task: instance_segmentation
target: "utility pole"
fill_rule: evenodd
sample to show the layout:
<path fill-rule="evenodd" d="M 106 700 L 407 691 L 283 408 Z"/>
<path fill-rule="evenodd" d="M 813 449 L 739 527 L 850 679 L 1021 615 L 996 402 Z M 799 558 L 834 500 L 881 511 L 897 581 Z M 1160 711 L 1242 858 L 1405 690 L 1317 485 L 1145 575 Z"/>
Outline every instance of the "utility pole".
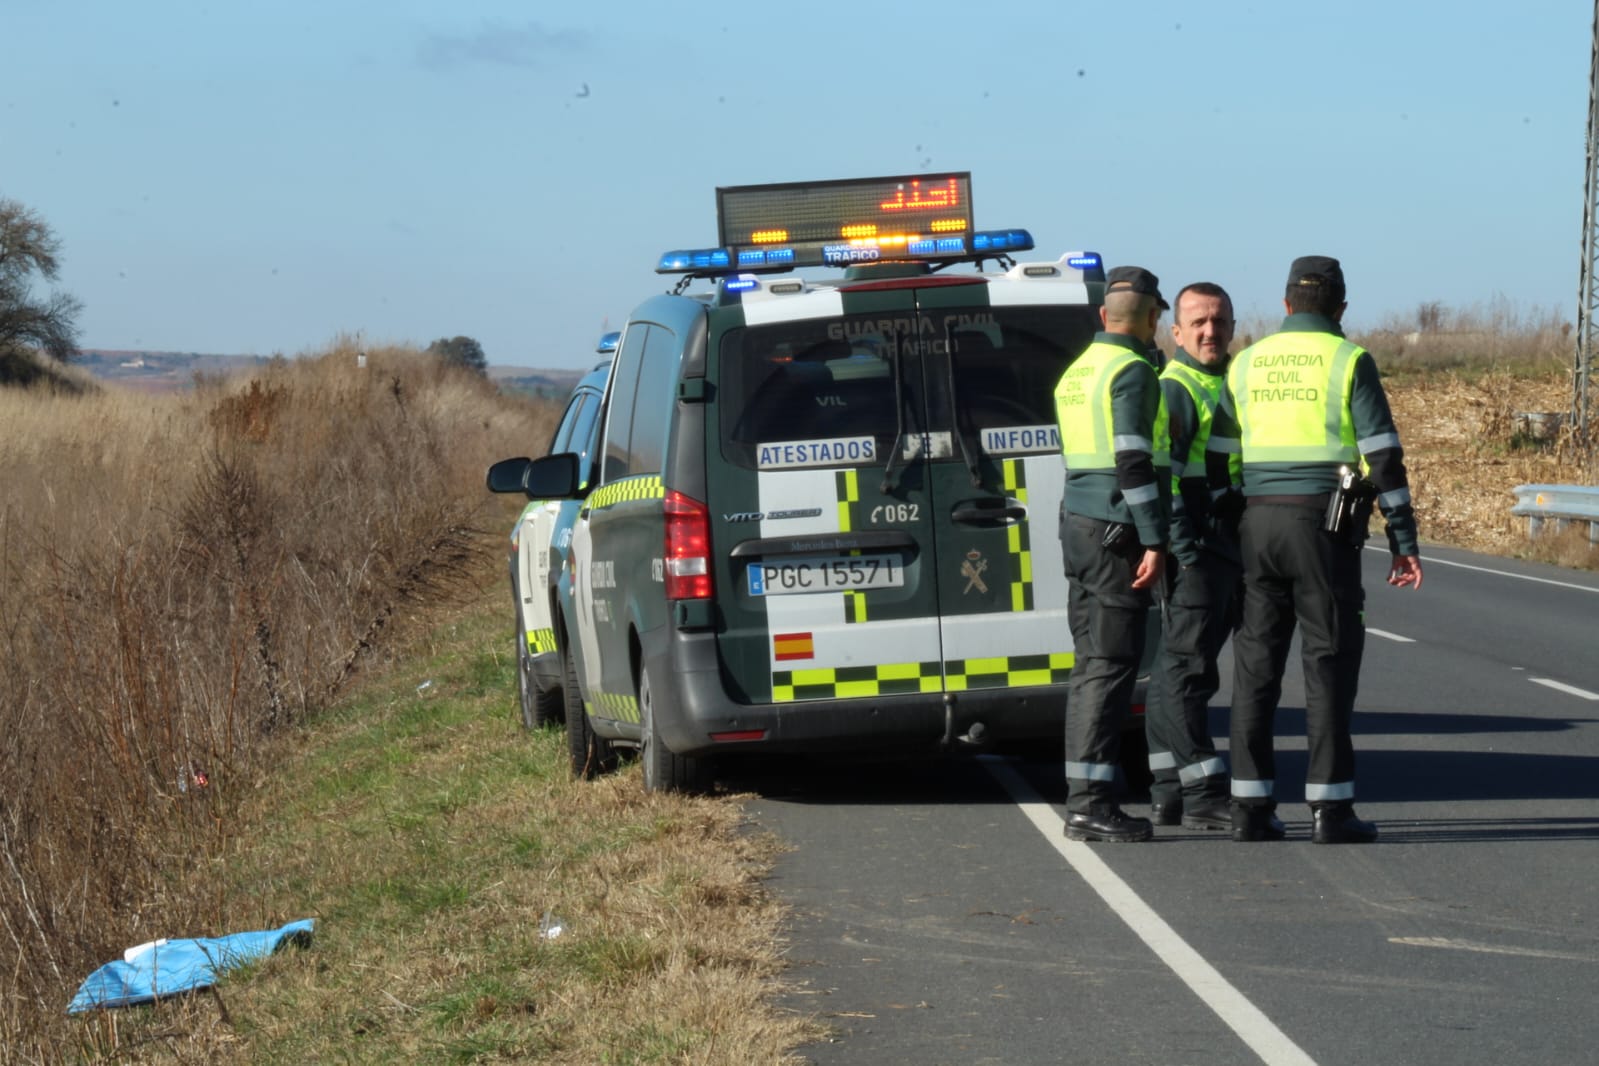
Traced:
<path fill-rule="evenodd" d="M 1591 447 L 1589 384 L 1594 362 L 1594 320 L 1596 308 L 1595 260 L 1599 250 L 1596 246 L 1596 227 L 1599 223 L 1599 0 L 1595 1 L 1590 68 L 1590 97 L 1586 138 L 1586 173 L 1583 218 L 1582 254 L 1574 368 L 1574 390 L 1572 418 L 1578 437 L 1585 447 Z"/>

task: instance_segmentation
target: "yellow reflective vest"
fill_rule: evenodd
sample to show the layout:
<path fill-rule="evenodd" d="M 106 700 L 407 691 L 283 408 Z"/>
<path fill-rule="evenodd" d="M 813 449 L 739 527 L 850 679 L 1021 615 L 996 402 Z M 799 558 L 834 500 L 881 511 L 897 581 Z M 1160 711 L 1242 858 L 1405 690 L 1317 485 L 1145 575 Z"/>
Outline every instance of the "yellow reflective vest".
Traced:
<path fill-rule="evenodd" d="M 1202 477 L 1205 472 L 1206 453 L 1211 437 L 1211 429 L 1219 402 L 1223 383 L 1223 376 L 1198 370 L 1173 358 L 1161 373 L 1162 378 L 1177 381 L 1190 396 L 1195 414 L 1195 429 L 1188 452 L 1181 461 L 1172 463 L 1173 493 L 1178 491 L 1178 480 L 1183 477 Z M 1228 456 L 1229 468 L 1236 483 L 1241 466 L 1241 455 L 1234 452 Z"/>
<path fill-rule="evenodd" d="M 1237 419 L 1244 463 L 1358 463 L 1360 459 L 1350 405 L 1351 388 L 1356 360 L 1364 350 L 1352 342 L 1330 333 L 1282 332 L 1266 338 L 1235 356 L 1226 377 Z"/>
<path fill-rule="evenodd" d="M 1137 450 L 1149 452 L 1156 467 L 1163 471 L 1170 467 L 1170 439 L 1165 404 L 1159 404 L 1151 436 L 1147 439 L 1125 432 L 1130 428 L 1126 414 L 1118 437 L 1112 395 L 1115 379 L 1139 363 L 1149 366 L 1148 359 L 1138 353 L 1115 344 L 1096 342 L 1068 367 L 1056 386 L 1055 396 L 1064 460 L 1068 471 L 1114 470 L 1116 451 Z"/>

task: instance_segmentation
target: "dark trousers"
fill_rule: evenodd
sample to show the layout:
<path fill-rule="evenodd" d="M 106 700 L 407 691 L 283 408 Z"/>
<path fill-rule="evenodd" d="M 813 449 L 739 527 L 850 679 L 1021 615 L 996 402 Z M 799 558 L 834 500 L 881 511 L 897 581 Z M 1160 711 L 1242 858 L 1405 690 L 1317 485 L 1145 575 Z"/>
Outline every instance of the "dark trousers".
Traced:
<path fill-rule="evenodd" d="M 1241 545 L 1245 568 L 1245 591 L 1242 624 L 1234 639 L 1235 676 L 1231 723 L 1232 798 L 1246 805 L 1272 806 L 1275 775 L 1273 727 L 1287 655 L 1297 619 L 1301 634 L 1309 757 L 1305 796 L 1312 805 L 1353 800 L 1355 763 L 1350 728 L 1364 643 L 1363 604 L 1359 548 L 1336 542 L 1322 528 L 1322 508 L 1287 504 L 1250 505 L 1241 522 Z"/>
<path fill-rule="evenodd" d="M 1149 593 L 1130 588 L 1141 551 L 1136 543 L 1119 554 L 1102 547 L 1108 522 L 1067 513 L 1061 531 L 1069 589 L 1068 609 L 1076 656 L 1069 684 L 1065 726 L 1066 750 L 1067 808 L 1072 814 L 1114 802 L 1115 772 L 1119 760 L 1121 735 L 1128 722 L 1138 668 L 1144 652 Z"/>
<path fill-rule="evenodd" d="M 1235 562 L 1211 552 L 1201 552 L 1197 563 L 1184 568 L 1168 556 L 1167 600 L 1162 609 L 1162 645 L 1155 665 L 1145 723 L 1152 777 L 1151 800 L 1158 804 L 1175 801 L 1180 794 L 1224 798 L 1227 794 L 1227 766 L 1217 753 L 1209 731 L 1209 702 L 1221 686 L 1216 659 L 1233 628 L 1240 569 Z"/>

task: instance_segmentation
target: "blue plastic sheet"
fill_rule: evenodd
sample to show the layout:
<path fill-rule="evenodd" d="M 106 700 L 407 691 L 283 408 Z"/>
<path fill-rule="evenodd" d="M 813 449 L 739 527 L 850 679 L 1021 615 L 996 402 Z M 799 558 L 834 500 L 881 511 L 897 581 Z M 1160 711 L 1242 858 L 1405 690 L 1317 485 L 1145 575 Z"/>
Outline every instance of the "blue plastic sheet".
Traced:
<path fill-rule="evenodd" d="M 129 949 L 123 960 L 113 961 L 94 971 L 81 985 L 68 1008 L 68 1013 L 79 1013 L 97 1008 L 130 1006 L 151 1002 L 158 998 L 203 988 L 215 983 L 221 971 L 264 958 L 290 942 L 308 946 L 312 935 L 313 919 L 303 919 L 272 930 L 243 932 L 212 938 L 161 940 Z"/>

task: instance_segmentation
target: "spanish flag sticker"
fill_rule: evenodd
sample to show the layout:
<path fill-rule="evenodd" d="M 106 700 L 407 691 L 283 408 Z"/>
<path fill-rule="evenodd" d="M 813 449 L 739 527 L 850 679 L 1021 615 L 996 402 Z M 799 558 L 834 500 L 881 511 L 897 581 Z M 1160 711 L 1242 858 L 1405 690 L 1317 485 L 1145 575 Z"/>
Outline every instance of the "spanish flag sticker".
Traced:
<path fill-rule="evenodd" d="M 799 633 L 773 634 L 774 657 L 777 661 L 810 659 L 814 658 L 813 633 L 807 632 Z"/>

